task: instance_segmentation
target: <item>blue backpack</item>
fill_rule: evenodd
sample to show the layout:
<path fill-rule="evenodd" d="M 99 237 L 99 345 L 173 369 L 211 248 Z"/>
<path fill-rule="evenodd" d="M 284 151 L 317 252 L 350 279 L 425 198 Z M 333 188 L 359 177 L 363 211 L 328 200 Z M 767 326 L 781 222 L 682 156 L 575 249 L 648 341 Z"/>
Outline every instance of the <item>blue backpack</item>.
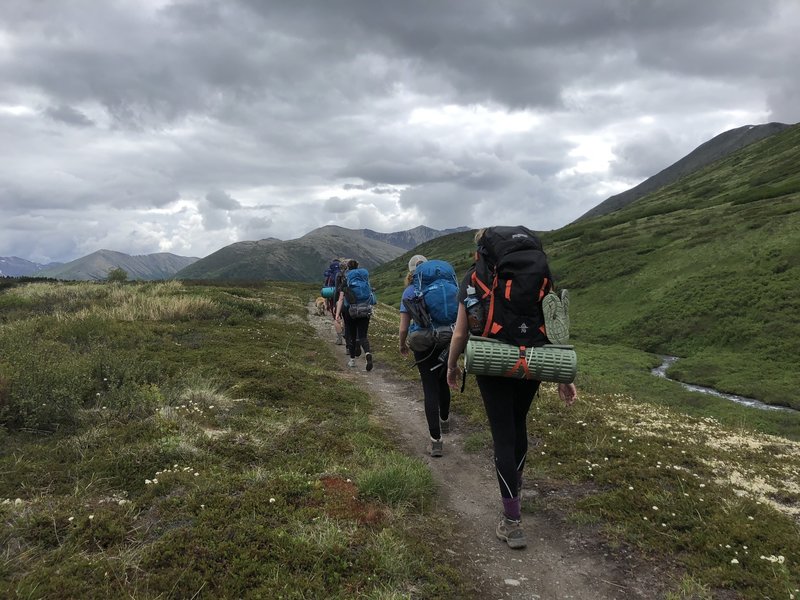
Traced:
<path fill-rule="evenodd" d="M 430 260 L 418 265 L 414 273 L 413 282 L 416 296 L 412 299 L 403 301 L 405 307 L 413 319 L 413 323 L 409 328 L 407 343 L 412 350 L 420 352 L 446 346 L 451 339 L 453 326 L 456 320 L 458 308 L 458 285 L 454 269 L 448 262 L 440 260 Z"/>
<path fill-rule="evenodd" d="M 369 274 L 367 270 L 362 268 L 347 270 L 346 275 L 345 302 L 346 306 L 364 304 L 371 306 L 377 303 L 369 281 Z"/>
<path fill-rule="evenodd" d="M 441 260 L 429 260 L 417 266 L 414 274 L 413 281 L 416 295 L 424 300 L 424 305 L 431 323 L 434 328 L 455 324 L 458 308 L 458 285 L 454 269 L 448 262 Z"/>

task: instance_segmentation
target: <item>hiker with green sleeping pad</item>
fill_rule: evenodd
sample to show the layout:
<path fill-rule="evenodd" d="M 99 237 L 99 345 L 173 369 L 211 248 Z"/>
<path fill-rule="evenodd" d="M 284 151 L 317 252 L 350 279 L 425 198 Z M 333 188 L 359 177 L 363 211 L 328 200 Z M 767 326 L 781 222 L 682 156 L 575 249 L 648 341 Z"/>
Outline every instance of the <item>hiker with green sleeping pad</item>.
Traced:
<path fill-rule="evenodd" d="M 453 389 L 462 383 L 462 374 L 457 360 L 467 347 L 471 334 L 486 339 L 486 343 L 510 344 L 517 348 L 512 360 L 498 371 L 500 375 L 477 374 L 476 378 L 492 434 L 495 466 L 503 505 L 503 516 L 496 528 L 496 536 L 513 548 L 525 548 L 526 540 L 521 524 L 521 502 L 522 476 L 527 454 L 527 415 L 541 381 L 534 378 L 528 361 L 529 349 L 547 349 L 551 341 L 563 344 L 568 338 L 568 320 L 565 315 L 569 295 L 555 293 L 555 288 L 545 253 L 537 236 L 525 226 L 483 228 L 477 232 L 475 262 L 463 279 L 459 288 L 457 317 L 452 336 L 447 366 L 447 383 Z M 574 383 L 564 381 L 558 384 L 559 397 L 569 406 L 577 399 L 577 392 Z M 559 301 L 549 300 L 549 315 L 543 308 L 543 301 L 550 294 Z M 558 323 L 553 328 L 554 341 L 549 339 L 546 323 Z M 562 346 L 553 349 L 574 352 Z M 564 378 L 574 378 L 574 370 Z M 559 377 L 563 375 L 560 371 L 553 374 Z"/>

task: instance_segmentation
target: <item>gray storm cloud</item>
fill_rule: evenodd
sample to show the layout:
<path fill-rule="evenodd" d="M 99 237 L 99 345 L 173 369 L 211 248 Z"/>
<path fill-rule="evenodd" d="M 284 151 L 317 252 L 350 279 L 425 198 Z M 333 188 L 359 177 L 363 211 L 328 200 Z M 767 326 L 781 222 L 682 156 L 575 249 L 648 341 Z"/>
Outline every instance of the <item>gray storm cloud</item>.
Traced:
<path fill-rule="evenodd" d="M 620 1 L 464 0 L 457 5 L 423 1 L 345 0 L 341 2 L 273 0 L 28 1 L 12 0 L 0 4 L 0 252 L 33 260 L 69 260 L 102 247 L 133 253 L 166 251 L 202 257 L 233 241 L 266 237 L 291 238 L 327 223 L 391 231 L 423 225 L 440 228 L 497 222 L 497 204 L 508 208 L 501 217 L 547 229 L 562 226 L 611 195 L 642 181 L 725 129 L 772 120 L 795 123 L 800 117 L 800 85 L 794 71 L 800 55 L 796 25 L 800 20 L 797 0 Z"/>

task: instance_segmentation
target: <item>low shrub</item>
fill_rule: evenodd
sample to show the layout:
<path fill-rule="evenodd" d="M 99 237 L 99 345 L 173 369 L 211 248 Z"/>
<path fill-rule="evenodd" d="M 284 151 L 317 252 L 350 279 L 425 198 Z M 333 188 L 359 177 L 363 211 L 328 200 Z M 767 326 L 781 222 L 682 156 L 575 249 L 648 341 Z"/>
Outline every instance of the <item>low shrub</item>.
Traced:
<path fill-rule="evenodd" d="M 433 494 L 435 489 L 432 475 L 428 467 L 416 459 L 394 452 L 385 453 L 383 460 L 377 465 L 367 470 L 359 477 L 358 484 L 361 493 L 368 497 L 374 497 L 394 507 L 409 505 L 420 508 L 424 507 Z"/>

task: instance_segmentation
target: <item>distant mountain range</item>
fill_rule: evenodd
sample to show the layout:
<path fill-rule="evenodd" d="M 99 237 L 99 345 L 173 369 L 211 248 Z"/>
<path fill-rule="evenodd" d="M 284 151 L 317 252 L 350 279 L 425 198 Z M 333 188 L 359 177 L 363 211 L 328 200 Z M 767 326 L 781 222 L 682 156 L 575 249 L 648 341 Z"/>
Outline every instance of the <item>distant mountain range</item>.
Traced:
<path fill-rule="evenodd" d="M 442 236 L 469 230 L 467 227 L 460 227 L 442 230 L 437 230 L 424 226 L 419 226 L 413 229 L 391 233 L 380 233 L 369 229 L 355 230 L 361 233 L 366 237 L 380 241 L 408 250 L 412 249 L 423 243 Z"/>
<path fill-rule="evenodd" d="M 162 253 L 134 256 L 110 250 L 101 250 L 67 263 L 39 264 L 16 257 L 0 257 L 0 276 L 17 277 L 21 276 L 44 277 L 66 280 L 104 280 L 111 269 L 118 268 L 125 270 L 130 280 L 188 279 L 239 280 L 266 279 L 314 282 L 322 278 L 322 273 L 333 257 L 356 257 L 365 267 L 372 268 L 387 261 L 420 244 L 450 233 L 467 230 L 463 227 L 439 231 L 425 226 L 392 233 L 381 233 L 369 229 L 353 230 L 331 225 L 319 228 L 298 239 L 285 241 L 273 238 L 256 241 L 238 242 L 225 247 L 204 258 L 186 257 L 168 253 Z"/>
<path fill-rule="evenodd" d="M 608 198 L 578 218 L 575 222 L 610 213 L 625 207 L 641 198 L 709 165 L 750 144 L 788 129 L 791 125 L 773 122 L 768 124 L 743 126 L 722 133 L 702 144 L 690 153 L 673 164 L 634 187 L 626 191 Z"/>
<path fill-rule="evenodd" d="M 64 263 L 59 263 L 55 262 L 46 264 L 40 264 L 13 256 L 11 257 L 0 257 L 0 276 L 13 277 L 36 276 L 44 269 L 56 267 Z"/>
<path fill-rule="evenodd" d="M 48 265 L 41 265 L 20 259 L 16 259 L 15 265 L 19 265 L 14 272 L 3 270 L 2 274 L 9 276 L 22 276 L 45 277 L 66 280 L 104 280 L 111 269 L 120 268 L 126 271 L 130 280 L 157 280 L 170 278 L 180 269 L 198 260 L 196 257 L 184 257 L 169 253 L 158 253 L 135 256 L 109 250 L 101 250 L 67 263 L 52 263 Z M 5 263 L 6 259 L 0 257 L 0 269 Z M 28 267 L 27 271 L 18 267 Z"/>
<path fill-rule="evenodd" d="M 297 239 L 285 241 L 270 239 L 258 241 L 238 242 L 225 247 L 183 269 L 174 275 L 178 279 L 245 280 L 265 279 L 314 282 L 321 281 L 323 272 L 333 258 L 356 258 L 362 266 L 371 269 L 392 259 L 421 243 L 453 232 L 467 230 L 463 227 L 441 231 L 422 226 L 409 230 L 391 233 L 380 233 L 367 229 L 356 230 L 330 225 L 316 229 Z"/>

